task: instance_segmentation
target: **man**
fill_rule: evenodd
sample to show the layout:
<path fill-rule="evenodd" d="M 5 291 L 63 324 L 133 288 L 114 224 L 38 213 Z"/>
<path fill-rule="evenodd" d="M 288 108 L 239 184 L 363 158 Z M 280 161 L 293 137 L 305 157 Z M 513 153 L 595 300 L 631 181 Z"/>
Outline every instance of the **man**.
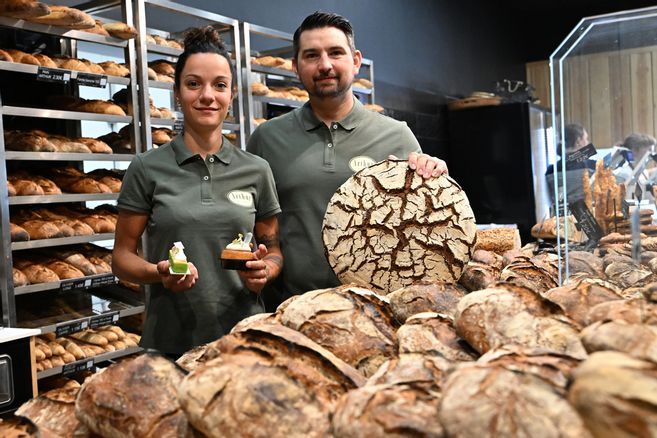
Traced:
<path fill-rule="evenodd" d="M 589 170 L 591 176 L 595 170 L 596 162 L 587 158 L 580 161 L 569 161 L 568 156 L 581 149 L 589 145 L 589 137 L 587 131 L 579 124 L 569 124 L 564 127 L 564 132 L 563 151 L 558 151 L 559 155 L 566 157 L 566 183 L 568 202 L 573 202 L 584 198 L 583 179 L 582 179 L 584 170 Z M 546 171 L 546 178 L 551 195 L 554 194 L 554 179 L 555 165 L 549 165 Z M 562 195 L 562 179 L 561 175 L 562 165 L 561 157 L 556 165 L 559 189 L 559 203 L 563 202 Z M 554 203 L 554 197 L 552 196 L 552 200 Z"/>
<path fill-rule="evenodd" d="M 309 102 L 300 108 L 262 124 L 249 139 L 247 150 L 266 159 L 270 164 L 276 184 L 282 211 L 279 219 L 281 247 L 285 260 L 284 267 L 275 287 L 276 291 L 270 290 L 263 294 L 269 311 L 287 297 L 311 290 L 336 286 L 340 283 L 326 260 L 321 235 L 321 226 L 328 203 L 337 188 L 357 171 L 392 155 L 409 159 L 409 166 L 425 178 L 436 176 L 447 171 L 444 161 L 421 153 L 419 144 L 406 124 L 367 110 L 352 94 L 352 83 L 361 65 L 362 55 L 355 47 L 353 30 L 348 20 L 336 14 L 316 12 L 306 18 L 294 34 L 294 53 L 293 66 L 299 79 L 309 94 Z"/>

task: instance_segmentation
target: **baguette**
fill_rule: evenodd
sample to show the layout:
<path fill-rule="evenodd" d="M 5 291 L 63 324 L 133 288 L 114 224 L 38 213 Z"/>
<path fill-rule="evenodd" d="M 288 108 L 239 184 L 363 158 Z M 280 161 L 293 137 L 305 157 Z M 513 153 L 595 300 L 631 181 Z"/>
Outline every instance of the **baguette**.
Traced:
<path fill-rule="evenodd" d="M 70 335 L 70 337 L 80 341 L 104 347 L 109 341 L 104 337 L 93 332 L 89 331 L 84 331 L 76 333 Z"/>
<path fill-rule="evenodd" d="M 60 367 L 65 365 L 65 363 L 61 356 L 52 356 L 50 359 L 51 362 L 53 367 Z"/>
<path fill-rule="evenodd" d="M 65 27 L 73 29 L 87 29 L 94 28 L 96 24 L 95 20 L 87 14 L 77 9 L 64 6 L 50 6 L 50 14 L 39 17 L 29 17 L 25 20 L 46 25 L 52 25 Z"/>
<path fill-rule="evenodd" d="M 46 357 L 44 352 L 42 349 L 38 348 L 35 346 L 34 352 L 35 354 L 36 361 L 39 362 L 40 362 L 47 358 Z"/>
<path fill-rule="evenodd" d="M 51 10 L 46 4 L 32 0 L 3 0 L 0 4 L 0 16 L 5 16 L 20 19 L 25 19 L 44 16 L 50 14 Z"/>
<path fill-rule="evenodd" d="M 47 341 L 47 344 L 50 348 L 53 354 L 58 356 L 62 356 L 66 354 L 66 351 L 64 347 L 58 343 L 54 341 Z"/>
<path fill-rule="evenodd" d="M 124 339 L 126 337 L 126 333 L 119 326 L 113 325 L 108 325 L 104 326 L 98 328 L 101 330 L 106 331 L 110 331 L 114 332 L 117 336 L 117 339 L 120 340 Z"/>
<path fill-rule="evenodd" d="M 74 356 L 75 360 L 79 360 L 84 359 L 87 357 L 81 348 L 74 342 L 70 339 L 66 338 L 57 338 L 56 342 L 60 343 L 66 350 L 66 351 Z"/>
<path fill-rule="evenodd" d="M 124 341 L 120 340 L 115 340 L 117 341 L 114 341 L 110 344 L 117 350 L 122 350 L 127 348 L 128 347 L 126 343 Z"/>
<path fill-rule="evenodd" d="M 120 340 L 118 334 L 112 331 L 108 330 L 97 330 L 95 333 L 106 338 L 109 343 Z"/>
<path fill-rule="evenodd" d="M 50 369 L 53 368 L 52 362 L 48 359 L 43 359 L 43 360 L 39 362 L 42 364 L 44 370 Z"/>
<path fill-rule="evenodd" d="M 71 363 L 76 361 L 76 360 L 75 356 L 71 353 L 70 352 L 66 352 L 60 356 L 65 363 Z"/>

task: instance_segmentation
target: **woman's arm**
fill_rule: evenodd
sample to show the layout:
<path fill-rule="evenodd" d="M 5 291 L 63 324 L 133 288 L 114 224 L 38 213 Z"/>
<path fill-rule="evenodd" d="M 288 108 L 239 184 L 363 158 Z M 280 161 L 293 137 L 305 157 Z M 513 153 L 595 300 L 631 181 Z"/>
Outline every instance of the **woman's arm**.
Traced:
<path fill-rule="evenodd" d="M 141 284 L 148 283 L 162 283 L 166 288 L 176 292 L 187 290 L 194 285 L 198 275 L 195 267 L 190 263 L 190 274 L 185 276 L 175 275 L 170 275 L 168 271 L 169 267 L 169 261 L 160 261 L 157 265 L 148 262 L 138 255 L 137 250 L 140 238 L 144 231 L 149 218 L 148 214 L 138 213 L 120 209 L 116 226 L 115 239 L 112 260 L 112 270 L 115 275 L 124 280 Z"/>
<path fill-rule="evenodd" d="M 273 280 L 280 274 L 283 264 L 283 256 L 280 249 L 278 221 L 276 216 L 272 216 L 255 222 L 255 232 L 256 240 L 259 244 L 257 251 L 255 253 L 258 260 L 246 262 L 247 271 L 237 271 L 248 289 L 255 293 L 259 293 L 269 281 Z"/>

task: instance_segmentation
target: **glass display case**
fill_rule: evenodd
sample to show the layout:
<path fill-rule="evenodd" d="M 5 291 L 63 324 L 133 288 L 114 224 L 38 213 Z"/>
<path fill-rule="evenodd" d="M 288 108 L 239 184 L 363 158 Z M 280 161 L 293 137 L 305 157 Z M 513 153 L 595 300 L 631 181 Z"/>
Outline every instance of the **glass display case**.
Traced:
<path fill-rule="evenodd" d="M 560 283 L 566 281 L 572 273 L 568 254 L 575 250 L 586 250 L 602 257 L 612 253 L 634 258 L 637 268 L 649 273 L 648 264 L 653 237 L 657 232 L 654 222 L 655 200 L 653 186 L 657 187 L 657 156 L 655 152 L 655 137 L 657 133 L 657 7 L 584 18 L 550 56 L 552 118 L 555 122 L 555 144 L 559 145 L 545 177 L 553 187 L 553 214 L 557 228 L 557 250 L 560 257 Z"/>

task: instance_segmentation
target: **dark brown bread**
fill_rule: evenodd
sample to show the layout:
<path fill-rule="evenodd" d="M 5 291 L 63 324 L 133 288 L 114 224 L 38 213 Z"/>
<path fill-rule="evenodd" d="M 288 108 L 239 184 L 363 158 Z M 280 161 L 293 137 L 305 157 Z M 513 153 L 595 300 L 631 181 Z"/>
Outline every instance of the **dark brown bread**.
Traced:
<path fill-rule="evenodd" d="M 419 282 L 397 290 L 387 295 L 393 313 L 399 324 L 403 324 L 410 316 L 420 313 L 427 312 L 433 312 L 451 315 L 455 315 L 457 303 L 467 292 L 463 287 L 457 284 L 438 282 Z"/>
<path fill-rule="evenodd" d="M 80 387 L 70 387 L 66 388 L 55 389 L 44 393 L 32 399 L 20 406 L 16 413 L 17 415 L 28 418 L 38 426 L 40 432 L 52 434 L 55 436 L 66 437 L 85 436 L 76 434 L 82 432 L 82 428 L 75 414 L 75 401 Z"/>

